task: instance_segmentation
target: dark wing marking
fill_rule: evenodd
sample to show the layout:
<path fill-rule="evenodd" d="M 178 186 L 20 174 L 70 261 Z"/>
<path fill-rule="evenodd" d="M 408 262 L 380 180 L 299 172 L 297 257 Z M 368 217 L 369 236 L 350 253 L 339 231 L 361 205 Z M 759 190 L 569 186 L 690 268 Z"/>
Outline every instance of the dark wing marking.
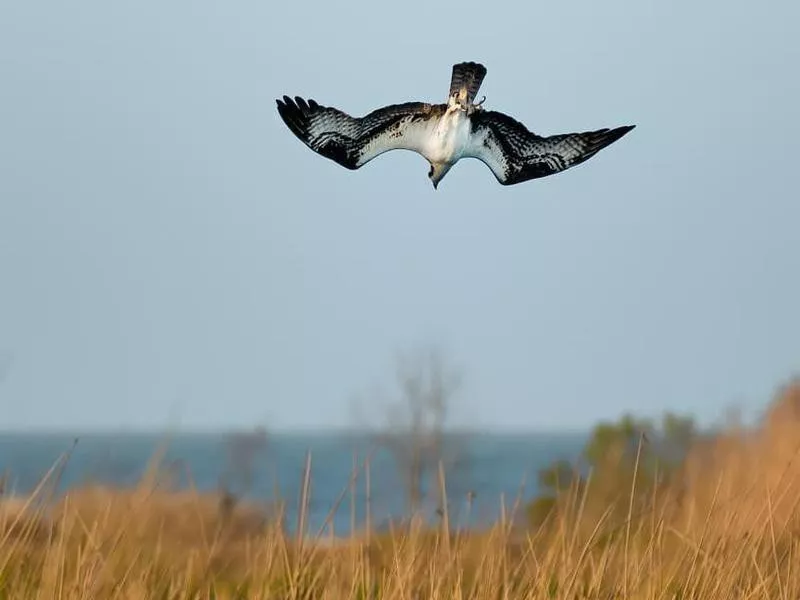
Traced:
<path fill-rule="evenodd" d="M 464 155 L 479 159 L 487 165 L 501 184 L 510 185 L 555 174 L 586 161 L 602 149 L 614 142 L 633 129 L 634 125 L 586 132 L 563 134 L 543 137 L 530 132 L 523 124 L 504 114 L 494 111 L 478 111 L 471 116 L 472 128 L 472 141 Z"/>
<path fill-rule="evenodd" d="M 488 70 L 481 64 L 473 62 L 465 62 L 453 65 L 451 79 L 449 97 L 457 96 L 465 105 L 472 104 L 482 83 Z"/>
<path fill-rule="evenodd" d="M 424 141 L 428 118 L 438 110 L 437 106 L 419 102 L 411 102 L 383 107 L 359 118 L 351 116 L 335 108 L 323 106 L 312 99 L 306 101 L 300 97 L 290 98 L 284 95 L 283 100 L 276 100 L 279 114 L 291 131 L 310 148 L 321 155 L 351 170 L 357 169 L 379 154 L 394 149 L 406 149 L 419 152 Z"/>

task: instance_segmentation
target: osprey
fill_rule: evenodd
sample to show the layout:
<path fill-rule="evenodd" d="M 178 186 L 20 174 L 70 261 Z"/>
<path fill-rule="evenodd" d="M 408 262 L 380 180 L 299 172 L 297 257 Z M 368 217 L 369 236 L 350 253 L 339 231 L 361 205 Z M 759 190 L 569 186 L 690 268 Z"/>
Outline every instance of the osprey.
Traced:
<path fill-rule="evenodd" d="M 396 149 L 410 150 L 422 155 L 430 164 L 428 175 L 435 189 L 453 165 L 462 158 L 475 158 L 486 164 L 501 185 L 510 185 L 555 174 L 582 163 L 633 129 L 634 125 L 543 137 L 531 132 L 521 123 L 501 112 L 484 110 L 485 95 L 479 103 L 474 101 L 487 71 L 483 65 L 475 62 L 463 62 L 453 66 L 448 101 L 442 104 L 410 102 L 386 106 L 361 117 L 353 117 L 338 109 L 321 105 L 312 99 L 307 101 L 297 95 L 293 101 L 288 95 L 276 101 L 279 114 L 291 131 L 313 151 L 351 170 L 358 169 L 382 153 Z"/>

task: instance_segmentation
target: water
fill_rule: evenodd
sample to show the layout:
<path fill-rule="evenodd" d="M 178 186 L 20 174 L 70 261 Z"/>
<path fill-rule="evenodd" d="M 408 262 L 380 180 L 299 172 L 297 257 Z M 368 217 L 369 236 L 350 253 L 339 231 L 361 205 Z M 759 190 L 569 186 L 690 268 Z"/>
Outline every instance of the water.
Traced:
<path fill-rule="evenodd" d="M 268 434 L 264 446 L 254 434 L 176 434 L 169 438 L 156 434 L 96 434 L 81 436 L 75 445 L 73 436 L 56 434 L 0 433 L 0 470 L 9 474 L 7 488 L 16 493 L 29 493 L 65 452 L 70 454 L 59 480 L 59 491 L 91 482 L 123 486 L 136 485 L 158 450 L 167 442 L 163 464 L 171 464 L 180 486 L 191 484 L 200 491 L 216 491 L 223 480 L 234 491 L 255 500 L 269 501 L 279 497 L 286 502 L 287 527 L 295 529 L 307 452 L 311 455 L 311 485 L 307 517 L 310 534 L 323 527 L 333 506 L 345 491 L 345 497 L 331 519 L 336 534 L 348 534 L 354 504 L 357 524 L 365 522 L 366 479 L 362 470 L 356 475 L 356 498 L 351 505 L 350 482 L 356 461 L 363 461 L 370 455 L 371 516 L 374 525 L 404 515 L 405 495 L 402 474 L 392 454 L 365 435 L 345 434 Z M 447 475 L 447 492 L 451 522 L 463 526 L 479 526 L 497 519 L 503 495 L 508 509 L 520 494 L 527 500 L 537 494 L 536 473 L 556 459 L 576 459 L 587 436 L 579 434 L 481 435 L 449 440 L 447 448 L 458 448 L 452 454 L 460 459 Z M 467 493 L 476 494 L 468 511 Z M 425 508 L 435 509 L 434 498 Z M 436 484 L 432 477 L 426 487 Z"/>

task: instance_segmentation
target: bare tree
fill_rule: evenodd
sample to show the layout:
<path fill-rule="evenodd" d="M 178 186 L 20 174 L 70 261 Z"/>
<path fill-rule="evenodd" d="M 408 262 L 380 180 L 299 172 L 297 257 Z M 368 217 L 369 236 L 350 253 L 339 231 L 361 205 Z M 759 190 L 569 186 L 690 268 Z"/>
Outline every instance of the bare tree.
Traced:
<path fill-rule="evenodd" d="M 411 515 L 417 514 L 429 500 L 436 501 L 437 510 L 443 510 L 445 499 L 441 497 L 440 464 L 450 487 L 450 475 L 463 475 L 466 464 L 466 457 L 458 436 L 446 431 L 450 419 L 453 399 L 460 389 L 462 381 L 460 370 L 450 367 L 439 348 L 427 347 L 398 356 L 396 372 L 397 395 L 394 400 L 381 404 L 380 409 L 385 411 L 385 422 L 376 436 L 376 441 L 390 453 L 396 465 L 404 487 L 407 509 Z"/>
<path fill-rule="evenodd" d="M 226 437 L 224 444 L 225 452 L 225 466 L 220 478 L 220 485 L 222 496 L 220 509 L 222 513 L 227 515 L 232 511 L 237 500 L 251 491 L 254 481 L 257 460 L 267 447 L 268 439 L 266 428 L 257 427 L 251 431 L 243 431 L 229 433 Z"/>

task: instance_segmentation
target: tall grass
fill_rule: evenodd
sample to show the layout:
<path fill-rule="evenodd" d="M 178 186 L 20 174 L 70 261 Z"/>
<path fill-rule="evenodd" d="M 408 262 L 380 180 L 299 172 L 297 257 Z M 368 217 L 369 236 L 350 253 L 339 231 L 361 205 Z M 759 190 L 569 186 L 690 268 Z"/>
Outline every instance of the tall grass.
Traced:
<path fill-rule="evenodd" d="M 89 486 L 55 497 L 50 487 L 60 471 L 57 465 L 34 494 L 26 498 L 5 500 L 0 511 L 0 598 L 269 598 L 428 599 L 582 598 L 683 599 L 800 599 L 800 524 L 799 519 L 800 392 L 776 407 L 758 430 L 744 432 L 728 431 L 692 449 L 681 476 L 667 489 L 637 490 L 634 484 L 605 505 L 593 505 L 592 483 L 568 494 L 568 500 L 536 531 L 518 526 L 519 504 L 484 532 L 449 530 L 446 510 L 440 526 L 427 526 L 417 519 L 384 533 L 369 532 L 333 539 L 320 533 L 312 538 L 287 534 L 279 514 L 266 513 L 262 507 L 230 502 L 217 495 L 170 489 L 155 467 L 134 489 Z M 342 506 L 367 475 L 356 467 L 352 480 L 343 484 Z M 300 506 L 306 506 L 311 487 L 307 467 Z"/>

